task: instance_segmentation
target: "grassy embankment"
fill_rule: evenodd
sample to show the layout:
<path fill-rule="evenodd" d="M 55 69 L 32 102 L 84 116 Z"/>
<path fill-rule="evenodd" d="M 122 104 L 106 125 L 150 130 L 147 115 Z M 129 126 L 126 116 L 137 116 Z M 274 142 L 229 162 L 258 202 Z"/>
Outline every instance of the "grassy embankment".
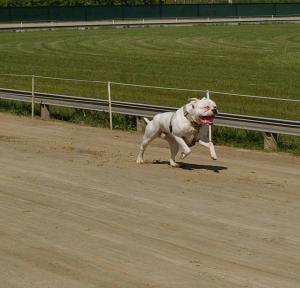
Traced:
<path fill-rule="evenodd" d="M 172 87 L 199 89 L 299 99 L 300 83 L 300 59 L 299 55 L 300 39 L 300 25 L 288 24 L 280 25 L 267 25 L 215 26 L 127 29 L 103 29 L 83 31 L 74 30 L 64 31 L 14 33 L 4 32 L 0 34 L 0 73 L 32 74 L 56 77 L 110 81 Z M 285 102 L 258 100 L 214 94 L 213 98 L 218 104 L 220 111 L 225 112 L 287 119 L 300 120 L 300 104 L 289 104 Z M 172 106 L 180 106 L 190 97 L 202 97 L 203 93 L 176 92 L 114 86 L 112 90 L 113 99 Z M 106 86 L 101 84 L 88 84 L 38 79 L 36 85 L 37 91 L 102 98 L 107 98 Z M 226 129 L 217 129 L 215 135 L 218 142 L 226 142 L 246 146 L 261 146 L 262 140 L 259 133 L 240 131 L 230 131 Z M 30 89 L 31 80 L 27 78 L 0 77 L 0 87 Z M 281 137 L 280 142 L 284 149 L 299 151 L 299 139 L 289 137 Z M 61 110 L 53 109 L 52 113 L 68 118 L 82 118 L 80 111 L 74 115 L 63 116 Z M 131 126 L 130 119 L 126 126 Z M 96 117 L 96 122 L 102 120 Z"/>

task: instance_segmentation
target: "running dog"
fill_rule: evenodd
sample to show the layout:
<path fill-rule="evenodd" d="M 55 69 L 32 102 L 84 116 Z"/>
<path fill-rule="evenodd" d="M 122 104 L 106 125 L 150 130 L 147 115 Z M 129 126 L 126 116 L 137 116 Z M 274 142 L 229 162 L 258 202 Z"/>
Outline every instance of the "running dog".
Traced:
<path fill-rule="evenodd" d="M 205 142 L 201 140 L 200 128 L 204 125 L 212 125 L 217 114 L 218 113 L 216 103 L 205 97 L 201 99 L 193 98 L 189 99 L 189 103 L 174 112 L 166 112 L 155 115 L 151 121 L 146 118 L 144 118 L 147 124 L 136 163 L 140 164 L 144 162 L 143 158 L 146 147 L 157 137 L 162 137 L 169 143 L 171 155 L 170 164 L 173 168 L 180 166 L 174 161 L 180 147 L 182 149 L 181 158 L 182 160 L 191 153 L 190 147 L 194 146 L 196 142 L 208 148 L 212 159 L 216 160 L 217 158 L 214 147 L 213 142 Z"/>

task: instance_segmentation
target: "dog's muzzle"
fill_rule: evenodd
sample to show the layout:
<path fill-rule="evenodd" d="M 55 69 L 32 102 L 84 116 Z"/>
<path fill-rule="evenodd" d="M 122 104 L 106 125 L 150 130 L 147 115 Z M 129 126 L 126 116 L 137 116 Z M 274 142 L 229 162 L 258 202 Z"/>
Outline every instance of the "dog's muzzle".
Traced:
<path fill-rule="evenodd" d="M 217 108 L 213 108 L 215 109 L 212 109 L 212 112 L 215 114 L 213 115 L 218 115 L 218 111 Z"/>

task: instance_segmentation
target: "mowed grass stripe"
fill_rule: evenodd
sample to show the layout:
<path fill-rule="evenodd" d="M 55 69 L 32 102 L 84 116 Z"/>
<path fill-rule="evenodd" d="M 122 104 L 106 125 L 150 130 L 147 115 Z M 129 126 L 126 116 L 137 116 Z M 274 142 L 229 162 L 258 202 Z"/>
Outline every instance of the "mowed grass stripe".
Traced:
<path fill-rule="evenodd" d="M 56 77 L 111 81 L 149 85 L 211 90 L 238 93 L 300 99 L 300 25 L 292 24 L 275 24 L 271 25 L 168 27 L 126 29 L 106 29 L 88 30 L 38 31 L 22 33 L 4 32 L 0 33 L 0 73 L 14 73 L 42 75 Z M 214 95 L 222 112 L 246 114 L 300 120 L 300 104 L 248 99 L 228 96 Z M 188 97 L 203 97 L 202 93 L 192 93 L 164 91 L 113 86 L 113 99 L 174 106 L 182 105 Z M 39 80 L 37 82 L 37 89 L 44 92 L 61 93 L 91 97 L 106 98 L 106 89 L 104 85 L 76 84 L 61 81 Z M 30 89 L 30 80 L 18 78 L 0 77 L 0 86 L 22 89 Z"/>

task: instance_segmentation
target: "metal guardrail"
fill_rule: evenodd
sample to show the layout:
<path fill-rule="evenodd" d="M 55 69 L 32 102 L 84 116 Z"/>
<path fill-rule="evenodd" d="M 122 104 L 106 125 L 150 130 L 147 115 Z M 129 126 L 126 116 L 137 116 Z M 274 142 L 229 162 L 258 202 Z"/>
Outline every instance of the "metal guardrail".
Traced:
<path fill-rule="evenodd" d="M 215 120 L 215 125 L 220 126 L 250 130 L 272 133 L 300 136 L 300 122 L 296 121 L 277 119 L 234 114 L 220 113 Z M 97 99 L 62 95 L 34 92 L 35 103 L 72 108 L 98 111 L 109 112 L 109 101 Z M 179 108 L 144 104 L 116 101 L 111 101 L 112 112 L 122 114 L 145 117 L 152 117 L 158 113 L 177 110 Z M 28 102 L 32 102 L 32 92 L 19 90 L 5 89 L 0 88 L 0 99 Z"/>
<path fill-rule="evenodd" d="M 36 22 L 38 23 L 30 22 L 8 23 L 0 24 L 0 31 L 10 31 L 43 30 L 75 29 L 90 29 L 104 27 L 140 27 L 175 26 L 188 26 L 214 24 L 241 24 L 264 23 L 300 23 L 300 15 L 287 15 L 285 16 L 263 16 L 241 17 L 218 18 L 210 17 L 196 19 L 182 18 L 167 18 L 156 20 L 158 19 L 144 19 L 110 20 L 96 21 L 98 23 L 93 23 L 95 21 L 61 22 Z"/>

